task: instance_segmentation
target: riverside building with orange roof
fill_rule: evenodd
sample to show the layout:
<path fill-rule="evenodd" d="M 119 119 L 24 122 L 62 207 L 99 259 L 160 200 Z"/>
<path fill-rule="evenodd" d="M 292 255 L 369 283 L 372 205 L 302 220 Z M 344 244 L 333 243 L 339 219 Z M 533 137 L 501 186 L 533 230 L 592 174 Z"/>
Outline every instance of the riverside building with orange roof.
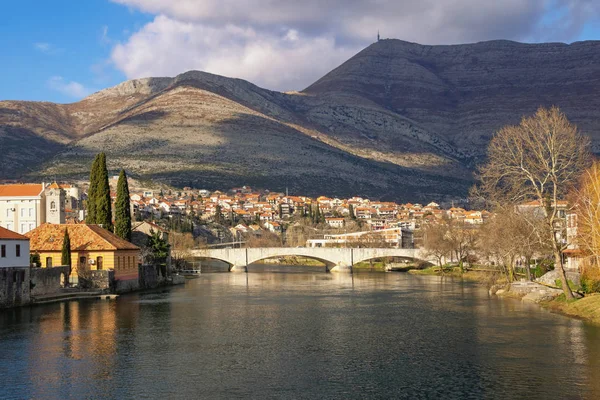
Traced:
<path fill-rule="evenodd" d="M 138 281 L 138 265 L 140 261 L 140 248 L 97 225 L 85 224 L 53 224 L 45 223 L 25 235 L 30 239 L 30 252 L 39 254 L 42 268 L 50 268 L 61 265 L 63 241 L 66 229 L 68 232 L 71 244 L 71 282 L 77 282 L 78 271 L 113 270 L 115 281 Z"/>

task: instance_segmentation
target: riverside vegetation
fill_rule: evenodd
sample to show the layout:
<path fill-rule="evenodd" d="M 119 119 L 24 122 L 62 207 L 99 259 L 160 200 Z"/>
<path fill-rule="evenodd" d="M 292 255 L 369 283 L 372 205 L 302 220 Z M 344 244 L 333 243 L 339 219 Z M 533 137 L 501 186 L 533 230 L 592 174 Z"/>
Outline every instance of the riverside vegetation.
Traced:
<path fill-rule="evenodd" d="M 438 260 L 438 267 L 416 272 L 424 274 L 459 274 L 466 278 L 485 282 L 489 285 L 509 285 L 519 279 L 529 280 L 552 268 L 559 273 L 555 284 L 564 291 L 560 298 L 544 304 L 549 308 L 597 322 L 600 304 L 599 297 L 593 295 L 600 291 L 600 198 L 600 165 L 593 161 L 588 148 L 589 142 L 558 108 L 540 108 L 535 115 L 523 118 L 519 125 L 504 127 L 493 137 L 488 149 L 488 161 L 479 168 L 479 183 L 472 191 L 473 200 L 484 202 L 495 215 L 477 231 L 471 227 L 451 220 L 436 221 L 423 227 L 423 244 L 432 256 Z M 575 286 L 566 278 L 565 261 L 567 250 L 578 255 L 582 270 L 581 285 Z M 466 272 L 465 266 L 487 264 L 484 270 Z M 443 264 L 448 258 L 456 260 L 456 268 Z"/>

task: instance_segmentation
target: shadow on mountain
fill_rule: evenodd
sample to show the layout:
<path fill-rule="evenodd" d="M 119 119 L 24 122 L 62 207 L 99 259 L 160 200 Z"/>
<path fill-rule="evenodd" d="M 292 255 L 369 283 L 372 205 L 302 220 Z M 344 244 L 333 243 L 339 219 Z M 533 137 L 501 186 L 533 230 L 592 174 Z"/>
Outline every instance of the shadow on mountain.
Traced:
<path fill-rule="evenodd" d="M 18 179 L 33 171 L 39 171 L 40 166 L 53 157 L 67 148 L 64 144 L 58 143 L 39 136 L 30 130 L 23 128 L 4 125 L 0 127 L 0 149 L 1 153 L 0 172 L 0 177 L 11 179 Z"/>
<path fill-rule="evenodd" d="M 156 110 L 152 110 L 154 111 L 149 111 L 133 115 L 134 116 L 127 117 L 118 121 L 117 124 L 146 124 L 156 120 L 162 119 L 168 115 L 168 112 L 164 111 Z"/>
<path fill-rule="evenodd" d="M 177 160 L 187 165 L 167 172 L 159 171 L 143 174 L 141 178 L 151 178 L 177 186 L 189 186 L 199 188 L 220 189 L 243 185 L 248 185 L 282 191 L 287 188 L 294 193 L 313 195 L 326 193 L 333 196 L 364 195 L 397 200 L 442 198 L 446 195 L 466 195 L 470 181 L 438 176 L 407 169 L 391 163 L 373 161 L 350 154 L 321 142 L 278 122 L 254 115 L 238 114 L 213 128 L 213 133 L 223 142 L 215 146 L 207 146 L 190 144 L 183 147 L 167 145 L 163 154 L 178 154 Z M 135 158 L 138 153 L 142 157 L 139 147 L 130 157 Z"/>

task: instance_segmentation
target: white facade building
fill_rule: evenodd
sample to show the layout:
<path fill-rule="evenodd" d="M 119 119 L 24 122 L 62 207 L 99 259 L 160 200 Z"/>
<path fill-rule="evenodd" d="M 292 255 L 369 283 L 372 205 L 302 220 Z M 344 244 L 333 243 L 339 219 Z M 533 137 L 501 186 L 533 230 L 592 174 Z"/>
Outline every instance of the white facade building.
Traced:
<path fill-rule="evenodd" d="M 58 223 L 64 223 L 65 214 L 64 211 L 64 191 L 57 189 L 50 189 L 46 190 L 45 184 L 11 184 L 7 185 L 0 185 L 0 227 L 22 234 L 24 234 L 36 228 L 45 222 Z M 56 209 L 51 209 L 53 201 Z M 50 221 L 48 218 L 50 212 Z"/>
<path fill-rule="evenodd" d="M 29 238 L 4 228 L 0 227 L 0 268 L 11 267 L 30 267 L 30 247 Z"/>

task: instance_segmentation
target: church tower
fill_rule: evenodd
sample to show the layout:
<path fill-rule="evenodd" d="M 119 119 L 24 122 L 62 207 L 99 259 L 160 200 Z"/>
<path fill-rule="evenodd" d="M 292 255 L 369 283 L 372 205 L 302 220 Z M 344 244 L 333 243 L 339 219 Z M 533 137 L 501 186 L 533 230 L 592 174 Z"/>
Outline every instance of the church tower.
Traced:
<path fill-rule="evenodd" d="M 65 209 L 65 204 L 66 192 L 56 183 L 54 183 L 48 187 L 45 192 L 46 202 L 46 221 L 44 222 L 55 224 L 64 224 L 66 220 Z"/>

